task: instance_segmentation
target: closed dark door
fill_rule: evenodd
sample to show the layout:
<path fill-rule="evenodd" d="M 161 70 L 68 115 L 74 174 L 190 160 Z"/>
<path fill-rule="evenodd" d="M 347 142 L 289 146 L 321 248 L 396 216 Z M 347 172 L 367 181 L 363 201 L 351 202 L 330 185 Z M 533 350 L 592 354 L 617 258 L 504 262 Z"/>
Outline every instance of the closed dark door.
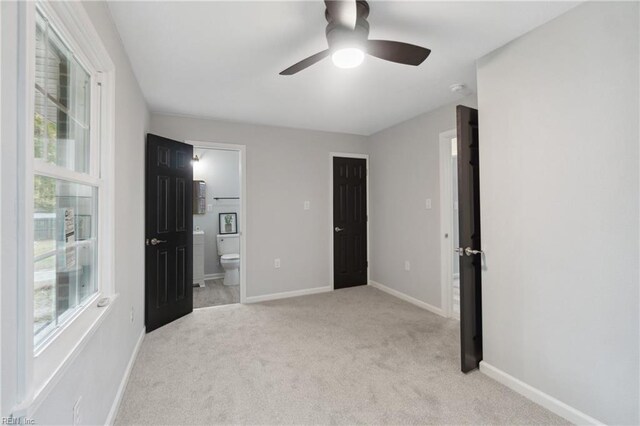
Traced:
<path fill-rule="evenodd" d="M 147 134 L 146 195 L 146 270 L 145 315 L 146 331 L 149 332 L 193 311 L 192 267 L 192 182 L 193 176 L 191 162 L 193 154 L 193 146 L 151 134 Z"/>
<path fill-rule="evenodd" d="M 334 157 L 333 162 L 333 219 L 334 253 L 334 288 L 337 289 L 367 284 L 367 271 L 368 267 L 367 250 L 367 168 L 366 159 Z"/>
<path fill-rule="evenodd" d="M 461 368 L 465 373 L 477 368 L 482 358 L 482 327 L 481 274 L 482 262 L 480 220 L 479 161 L 478 110 L 463 106 L 457 106 L 457 115 L 458 173 L 459 230 L 460 290 Z"/>

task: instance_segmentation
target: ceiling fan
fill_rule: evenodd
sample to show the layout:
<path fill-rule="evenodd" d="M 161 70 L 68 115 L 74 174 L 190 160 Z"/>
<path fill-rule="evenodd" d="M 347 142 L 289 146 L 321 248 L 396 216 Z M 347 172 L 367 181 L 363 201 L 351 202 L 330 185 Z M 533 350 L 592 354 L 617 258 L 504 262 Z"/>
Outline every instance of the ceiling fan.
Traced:
<path fill-rule="evenodd" d="M 369 26 L 367 19 L 370 9 L 368 2 L 363 0 L 325 0 L 325 17 L 328 22 L 325 32 L 329 48 L 313 55 L 280 72 L 280 75 L 293 75 L 311 66 L 330 55 L 335 65 L 341 68 L 354 68 L 361 64 L 366 54 L 397 63 L 416 66 L 421 64 L 429 55 L 431 51 L 426 48 L 406 43 L 386 40 L 368 40 Z"/>

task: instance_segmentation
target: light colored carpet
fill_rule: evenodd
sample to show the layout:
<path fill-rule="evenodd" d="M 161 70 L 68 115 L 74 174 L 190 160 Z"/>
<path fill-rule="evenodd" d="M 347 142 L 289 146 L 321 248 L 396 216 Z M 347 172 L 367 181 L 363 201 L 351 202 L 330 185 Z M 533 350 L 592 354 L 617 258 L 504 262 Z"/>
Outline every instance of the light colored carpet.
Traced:
<path fill-rule="evenodd" d="M 197 311 L 147 335 L 139 352 L 116 420 L 117 424 L 516 424 L 567 424 L 563 420 L 477 371 L 466 375 L 459 371 L 459 322 L 437 316 L 368 286 L 363 286 L 321 294 L 248 305 L 230 305 Z"/>
<path fill-rule="evenodd" d="M 240 286 L 225 286 L 222 279 L 205 280 L 205 287 L 193 287 L 193 307 L 198 308 L 223 305 L 235 303 L 239 303 L 240 299 Z"/>

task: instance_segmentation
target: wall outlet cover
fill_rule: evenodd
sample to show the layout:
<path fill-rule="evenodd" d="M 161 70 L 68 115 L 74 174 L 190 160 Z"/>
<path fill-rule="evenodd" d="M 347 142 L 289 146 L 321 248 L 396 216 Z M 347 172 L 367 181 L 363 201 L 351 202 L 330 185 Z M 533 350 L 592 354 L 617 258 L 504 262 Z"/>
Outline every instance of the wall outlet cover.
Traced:
<path fill-rule="evenodd" d="M 405 264 L 404 265 L 405 271 L 410 271 L 410 263 L 409 261 L 405 261 Z"/>
<path fill-rule="evenodd" d="M 276 258 L 274 261 L 274 267 L 276 268 L 280 268 L 281 264 L 281 262 L 279 258 Z"/>

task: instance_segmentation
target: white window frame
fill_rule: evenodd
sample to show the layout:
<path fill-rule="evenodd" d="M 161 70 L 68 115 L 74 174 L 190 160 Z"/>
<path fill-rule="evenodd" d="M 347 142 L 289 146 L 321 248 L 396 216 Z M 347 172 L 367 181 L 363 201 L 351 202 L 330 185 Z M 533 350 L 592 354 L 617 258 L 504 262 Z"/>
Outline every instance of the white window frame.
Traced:
<path fill-rule="evenodd" d="M 21 172 L 18 177 L 19 199 L 18 203 L 20 236 L 18 246 L 19 263 L 18 274 L 21 289 L 18 294 L 17 397 L 18 404 L 13 411 L 14 416 L 30 416 L 58 381 L 112 308 L 117 297 L 114 284 L 114 199 L 115 67 L 81 2 L 20 2 L 19 8 L 19 91 L 18 114 L 19 164 Z M 33 222 L 34 174 L 48 176 L 98 187 L 97 270 L 98 291 L 34 351 L 33 317 L 34 299 L 33 273 L 34 265 L 33 241 L 34 235 Z M 89 175 L 34 160 L 34 140 L 35 58 L 36 8 L 40 11 L 78 59 L 91 75 L 91 131 Z M 111 298 L 111 302 L 107 307 L 99 308 L 95 301 L 103 297 Z"/>

